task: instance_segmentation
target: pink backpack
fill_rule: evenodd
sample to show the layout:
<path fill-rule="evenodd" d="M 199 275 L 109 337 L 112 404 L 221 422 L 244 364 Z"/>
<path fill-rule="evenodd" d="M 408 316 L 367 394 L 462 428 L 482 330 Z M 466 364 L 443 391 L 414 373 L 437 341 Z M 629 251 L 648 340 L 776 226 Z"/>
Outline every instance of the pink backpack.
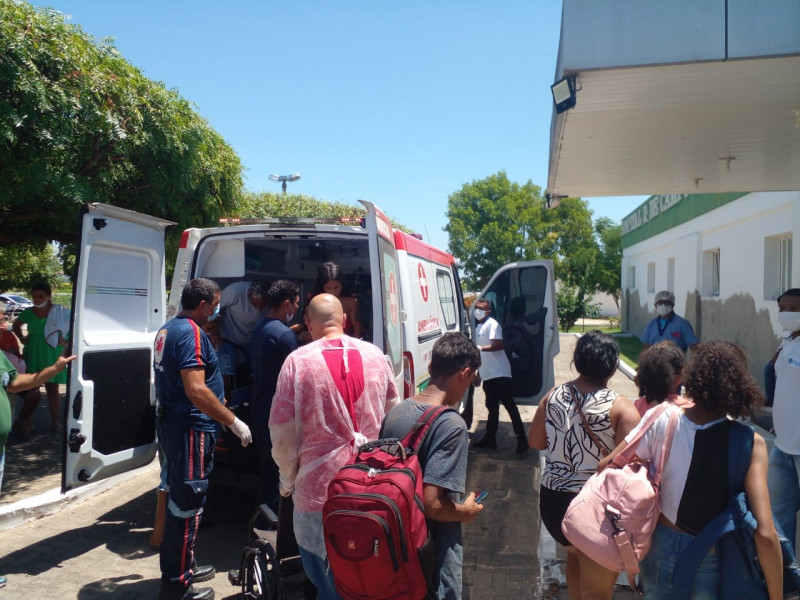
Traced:
<path fill-rule="evenodd" d="M 658 493 L 662 472 L 668 458 L 679 413 L 673 410 L 664 437 L 660 463 L 655 474 L 649 474 L 649 463 L 635 458 L 635 451 L 639 441 L 660 414 L 668 408 L 669 403 L 664 402 L 651 413 L 636 435 L 621 453 L 614 458 L 606 469 L 591 476 L 578 494 L 569 505 L 562 523 L 562 530 L 567 539 L 578 549 L 599 564 L 610 570 L 617 572 L 626 571 L 629 583 L 633 586 L 634 577 L 639 571 L 638 563 L 646 554 L 650 547 L 652 535 L 660 514 L 660 506 Z"/>

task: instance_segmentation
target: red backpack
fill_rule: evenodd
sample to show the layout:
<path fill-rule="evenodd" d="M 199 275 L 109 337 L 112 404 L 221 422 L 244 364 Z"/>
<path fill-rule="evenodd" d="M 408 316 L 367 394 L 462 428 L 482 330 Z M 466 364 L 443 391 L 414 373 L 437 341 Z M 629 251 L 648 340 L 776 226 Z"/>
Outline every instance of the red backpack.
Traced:
<path fill-rule="evenodd" d="M 415 453 L 435 419 L 449 408 L 441 406 L 434 406 L 427 409 L 402 441 L 395 438 L 377 440 L 360 446 L 358 453 L 337 474 L 328 487 L 328 497 L 323 508 L 323 529 L 329 564 L 333 572 L 337 591 L 346 600 L 421 600 L 427 595 L 427 585 L 435 566 L 435 549 L 430 540 L 424 513 L 423 494 L 423 474 Z"/>

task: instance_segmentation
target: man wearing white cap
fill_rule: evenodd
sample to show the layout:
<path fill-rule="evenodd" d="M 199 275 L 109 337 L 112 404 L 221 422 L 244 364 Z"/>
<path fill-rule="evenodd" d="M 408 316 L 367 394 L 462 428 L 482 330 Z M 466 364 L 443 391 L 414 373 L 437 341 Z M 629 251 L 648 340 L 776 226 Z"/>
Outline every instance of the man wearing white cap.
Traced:
<path fill-rule="evenodd" d="M 675 296 L 672 292 L 665 290 L 656 293 L 654 303 L 658 316 L 648 324 L 640 339 L 645 349 L 661 341 L 670 341 L 676 344 L 684 353 L 698 344 L 699 340 L 696 336 L 690 323 L 685 319 L 674 313 Z"/>

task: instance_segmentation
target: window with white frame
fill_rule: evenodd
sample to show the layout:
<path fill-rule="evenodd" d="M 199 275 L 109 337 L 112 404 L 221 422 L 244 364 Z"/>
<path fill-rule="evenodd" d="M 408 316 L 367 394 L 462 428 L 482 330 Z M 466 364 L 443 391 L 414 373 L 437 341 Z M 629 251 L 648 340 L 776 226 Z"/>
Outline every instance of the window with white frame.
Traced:
<path fill-rule="evenodd" d="M 648 263 L 647 285 L 647 289 L 648 293 L 655 293 L 655 275 L 656 267 L 655 262 L 650 262 L 652 263 Z"/>
<path fill-rule="evenodd" d="M 786 290 L 792 287 L 791 273 L 792 269 L 792 234 L 784 234 L 780 235 L 764 237 L 764 300 L 774 300 Z"/>
<path fill-rule="evenodd" d="M 627 288 L 632 290 L 636 288 L 635 273 L 636 275 L 635 266 L 630 266 L 628 269 Z"/>
<path fill-rule="evenodd" d="M 720 248 L 708 250 L 703 252 L 703 286 L 702 293 L 706 296 L 719 296 L 720 292 Z"/>

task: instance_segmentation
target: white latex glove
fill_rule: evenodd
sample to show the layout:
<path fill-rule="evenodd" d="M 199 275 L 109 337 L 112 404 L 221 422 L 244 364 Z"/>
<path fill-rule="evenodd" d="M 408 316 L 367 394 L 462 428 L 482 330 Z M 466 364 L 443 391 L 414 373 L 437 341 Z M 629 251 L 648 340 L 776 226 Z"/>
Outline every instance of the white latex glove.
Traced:
<path fill-rule="evenodd" d="M 242 447 L 246 447 L 252 440 L 252 435 L 250 430 L 247 425 L 242 422 L 237 416 L 229 428 L 241 441 Z"/>

